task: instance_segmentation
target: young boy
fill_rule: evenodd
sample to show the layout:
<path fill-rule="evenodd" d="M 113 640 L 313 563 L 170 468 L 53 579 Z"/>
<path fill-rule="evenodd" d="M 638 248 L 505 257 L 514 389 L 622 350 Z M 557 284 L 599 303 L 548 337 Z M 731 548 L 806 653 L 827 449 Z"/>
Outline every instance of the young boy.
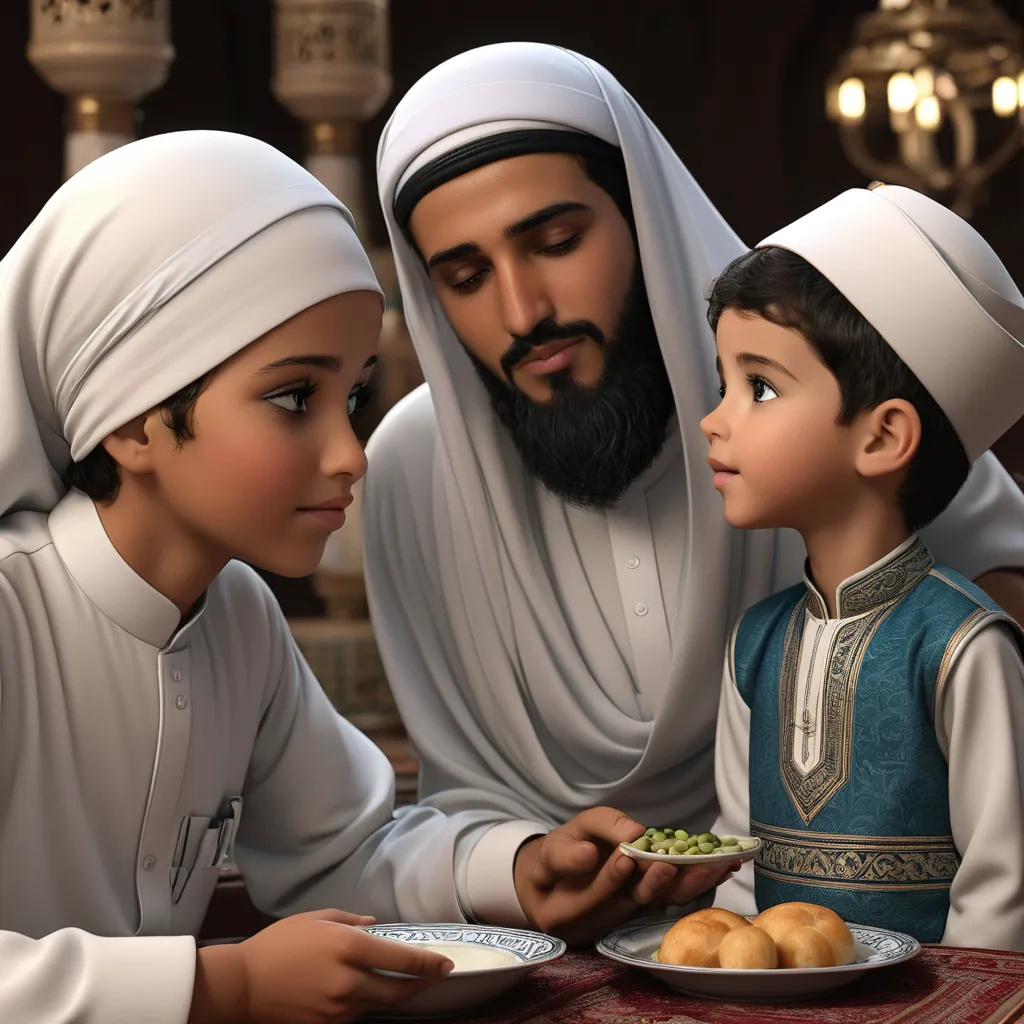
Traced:
<path fill-rule="evenodd" d="M 348 1019 L 390 1007 L 440 979 L 451 964 L 441 956 L 372 936 L 358 927 L 372 918 L 323 908 L 342 906 L 392 919 L 447 920 L 456 912 L 452 849 L 435 839 L 443 814 L 424 808 L 393 819 L 394 776 L 383 753 L 335 712 L 296 648 L 275 600 L 245 561 L 293 577 L 314 570 L 367 462 L 348 420 L 373 372 L 383 298 L 346 210 L 304 169 L 258 140 L 217 132 L 183 132 L 138 141 L 96 161 L 61 187 L 0 265 L 0 1020 L 7 1024 L 138 1021 L 154 1024 Z M 244 943 L 196 948 L 195 940 L 223 863 L 233 853 L 258 907 L 284 919 Z M 417 975 L 420 981 L 383 977 L 375 968 Z"/>
<path fill-rule="evenodd" d="M 748 609 L 733 631 L 726 660 L 716 746 L 716 783 L 722 812 L 715 831 L 756 835 L 763 843 L 755 862 L 719 889 L 717 904 L 749 915 L 783 901 L 828 905 L 849 922 L 897 929 L 929 942 L 1024 950 L 1024 671 L 1021 629 L 971 582 L 934 562 L 916 531 L 940 514 L 962 485 L 972 462 L 1024 413 L 1024 300 L 994 253 L 972 228 L 948 210 L 910 189 L 886 186 L 847 192 L 767 239 L 728 266 L 711 288 L 709 318 L 716 335 L 723 401 L 701 424 L 710 442 L 709 460 L 729 524 L 744 529 L 788 527 L 800 532 L 807 550 L 805 581 Z"/>

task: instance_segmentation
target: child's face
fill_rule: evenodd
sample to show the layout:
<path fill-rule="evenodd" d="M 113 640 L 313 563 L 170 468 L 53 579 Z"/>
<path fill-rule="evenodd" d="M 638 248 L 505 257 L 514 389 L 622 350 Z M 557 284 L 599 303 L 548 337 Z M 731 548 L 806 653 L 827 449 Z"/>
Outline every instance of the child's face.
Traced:
<path fill-rule="evenodd" d="M 853 431 L 836 423 L 841 407 L 841 393 L 834 377 L 801 334 L 754 315 L 742 315 L 729 309 L 720 317 L 716 337 L 723 401 L 700 424 L 710 443 L 709 464 L 715 473 L 714 487 L 723 495 L 725 516 L 732 526 L 747 529 L 786 527 L 803 530 L 839 520 L 847 513 L 856 478 Z"/>
<path fill-rule="evenodd" d="M 380 296 L 366 291 L 341 294 L 311 307 L 257 340 L 218 368 L 193 409 L 194 439 L 177 446 L 171 430 L 154 427 L 153 480 L 170 512 L 213 558 L 238 558 L 280 575 L 299 576 L 313 572 L 321 558 L 327 539 L 344 522 L 344 511 L 309 512 L 311 506 L 349 501 L 353 484 L 366 473 L 366 457 L 350 423 L 350 413 L 375 364 L 382 317 Z"/>

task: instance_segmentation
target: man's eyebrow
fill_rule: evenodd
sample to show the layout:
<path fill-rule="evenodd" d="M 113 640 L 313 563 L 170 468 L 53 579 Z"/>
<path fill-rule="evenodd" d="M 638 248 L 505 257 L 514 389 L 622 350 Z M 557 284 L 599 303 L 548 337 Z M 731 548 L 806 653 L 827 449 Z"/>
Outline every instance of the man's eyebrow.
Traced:
<path fill-rule="evenodd" d="M 565 213 L 582 211 L 587 212 L 593 210 L 590 206 L 577 202 L 559 202 L 543 208 L 505 228 L 504 233 L 507 238 L 516 238 L 548 222 Z M 481 246 L 476 241 L 468 241 L 436 253 L 427 260 L 427 270 L 431 270 L 444 263 L 453 261 L 481 252 Z"/>
<path fill-rule="evenodd" d="M 528 232 L 567 212 L 589 212 L 593 209 L 585 204 L 578 202 L 560 202 L 548 206 L 541 209 L 506 228 L 504 234 L 510 239 Z"/>
<path fill-rule="evenodd" d="M 777 361 L 761 354 L 744 352 L 737 355 L 737 360 L 741 365 L 750 366 L 761 366 L 771 368 L 784 374 L 795 381 L 797 380 L 794 374 L 783 365 Z"/>
<path fill-rule="evenodd" d="M 465 242 L 446 250 L 443 250 L 431 256 L 427 262 L 427 268 L 430 270 L 443 263 L 453 261 L 481 251 L 478 243 L 474 242 Z"/>

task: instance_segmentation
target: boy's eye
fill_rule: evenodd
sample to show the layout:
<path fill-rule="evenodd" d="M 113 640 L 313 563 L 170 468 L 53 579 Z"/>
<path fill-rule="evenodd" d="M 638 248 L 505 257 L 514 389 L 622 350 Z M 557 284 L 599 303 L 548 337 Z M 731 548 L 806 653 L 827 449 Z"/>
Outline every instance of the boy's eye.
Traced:
<path fill-rule="evenodd" d="M 767 381 L 760 377 L 752 377 L 750 381 L 752 388 L 755 402 L 762 403 L 766 402 L 778 397 L 777 392 Z"/>
<path fill-rule="evenodd" d="M 289 413 L 297 415 L 305 412 L 308 401 L 316 389 L 311 385 L 305 385 L 292 388 L 287 391 L 267 396 L 268 401 Z"/>
<path fill-rule="evenodd" d="M 374 386 L 372 381 L 369 383 L 361 386 L 351 392 L 348 398 L 348 415 L 352 417 L 366 406 L 374 394 Z"/>

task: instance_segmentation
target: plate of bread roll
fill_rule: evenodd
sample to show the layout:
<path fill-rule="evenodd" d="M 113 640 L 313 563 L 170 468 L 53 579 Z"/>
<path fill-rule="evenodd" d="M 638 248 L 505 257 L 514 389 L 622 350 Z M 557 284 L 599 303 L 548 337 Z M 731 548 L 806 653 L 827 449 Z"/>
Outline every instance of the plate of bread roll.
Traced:
<path fill-rule="evenodd" d="M 767 1002 L 814 996 L 850 983 L 870 970 L 907 961 L 920 953 L 919 941 L 903 933 L 846 923 L 830 909 L 814 904 L 796 902 L 778 904 L 749 919 L 718 907 L 700 910 L 675 921 L 625 925 L 611 932 L 597 943 L 598 952 L 613 960 L 643 969 L 677 990 L 704 997 L 745 1002 Z"/>

